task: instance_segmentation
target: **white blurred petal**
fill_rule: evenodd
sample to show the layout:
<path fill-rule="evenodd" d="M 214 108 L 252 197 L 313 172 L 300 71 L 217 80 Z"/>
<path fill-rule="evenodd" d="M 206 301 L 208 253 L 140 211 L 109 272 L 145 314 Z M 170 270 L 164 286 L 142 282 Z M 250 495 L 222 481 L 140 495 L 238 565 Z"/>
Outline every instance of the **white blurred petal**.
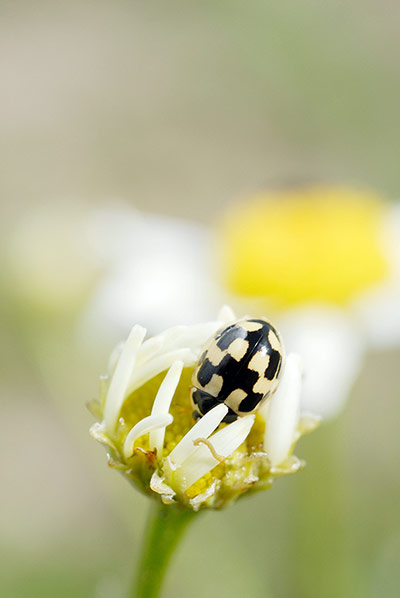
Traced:
<path fill-rule="evenodd" d="M 116 341 L 135 322 L 142 322 L 151 333 L 181 323 L 191 323 L 210 319 L 220 305 L 220 294 L 211 274 L 213 267 L 211 233 L 202 225 L 180 219 L 125 210 L 120 215 L 110 210 L 99 216 L 93 226 L 92 241 L 108 264 L 108 273 L 99 285 L 87 307 L 81 326 L 81 334 L 94 342 L 99 339 L 105 342 Z"/>
<path fill-rule="evenodd" d="M 282 378 L 276 391 L 266 405 L 266 426 L 264 440 L 264 449 L 267 453 L 272 466 L 280 465 L 288 456 L 290 449 L 294 441 L 300 412 L 301 381 L 302 373 L 301 359 L 298 354 L 291 353 L 286 357 Z"/>
<path fill-rule="evenodd" d="M 388 349 L 400 346 L 400 204 L 395 204 L 390 209 L 385 219 L 382 234 L 383 247 L 390 266 L 390 276 L 388 280 L 363 294 L 355 301 L 353 306 L 363 328 L 368 342 L 373 349 Z"/>
<path fill-rule="evenodd" d="M 364 331 L 365 337 L 369 345 L 374 349 L 383 350 L 398 347 L 400 344 L 400 282 L 394 280 L 390 282 L 364 294 L 353 305 L 356 315 Z"/>
<path fill-rule="evenodd" d="M 316 305 L 290 311 L 280 318 L 278 327 L 282 334 L 287 351 L 298 353 L 302 360 L 304 371 L 304 378 L 301 397 L 301 408 L 328 418 L 336 416 L 343 407 L 348 397 L 353 383 L 359 373 L 365 351 L 365 342 L 352 317 L 343 310 L 328 306 Z"/>
<path fill-rule="evenodd" d="M 381 238 L 384 250 L 394 275 L 394 279 L 400 282 L 400 204 L 396 203 L 391 206 L 384 220 Z"/>

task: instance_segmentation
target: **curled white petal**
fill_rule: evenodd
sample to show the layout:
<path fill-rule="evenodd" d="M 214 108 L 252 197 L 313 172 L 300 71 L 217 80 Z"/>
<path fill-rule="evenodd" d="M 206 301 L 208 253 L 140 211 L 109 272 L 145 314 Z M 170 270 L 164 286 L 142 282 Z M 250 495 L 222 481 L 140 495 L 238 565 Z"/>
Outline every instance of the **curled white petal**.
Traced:
<path fill-rule="evenodd" d="M 179 382 L 183 367 L 183 361 L 175 361 L 170 368 L 163 381 L 161 384 L 153 404 L 151 416 L 155 416 L 168 414 L 171 402 Z M 165 431 L 165 427 L 161 427 L 150 431 L 150 435 L 149 439 L 150 449 L 156 449 L 158 454 L 161 455 L 164 443 Z"/>
<path fill-rule="evenodd" d="M 208 413 L 197 421 L 197 422 L 187 433 L 171 452 L 169 456 L 170 461 L 177 465 L 181 464 L 193 453 L 198 449 L 193 445 L 193 441 L 199 438 L 207 438 L 219 425 L 228 412 L 228 407 L 223 404 L 219 404 L 208 412 Z"/>
<path fill-rule="evenodd" d="M 135 371 L 134 370 L 129 381 L 127 393 L 129 394 L 157 375 L 166 370 L 171 366 L 174 361 L 179 360 L 183 362 L 185 366 L 193 365 L 197 360 L 197 356 L 192 349 L 187 348 L 184 348 L 162 354 L 148 361 Z"/>
<path fill-rule="evenodd" d="M 138 356 L 138 362 L 144 363 L 148 360 L 160 355 L 161 353 L 165 353 L 180 348 L 188 348 L 180 340 L 187 326 L 182 325 L 178 325 L 167 329 L 161 333 L 148 339 L 142 346 Z"/>
<path fill-rule="evenodd" d="M 104 412 L 104 419 L 107 430 L 112 433 L 113 432 L 119 416 L 120 410 L 126 397 L 128 385 L 134 367 L 137 354 L 142 343 L 146 333 L 146 329 L 136 324 L 132 329 L 125 343 L 113 373 L 107 394 Z"/>
<path fill-rule="evenodd" d="M 276 391 L 269 401 L 268 409 L 266 419 L 266 424 L 264 440 L 264 449 L 267 453 L 272 466 L 280 465 L 288 456 L 290 449 L 294 441 L 297 425 L 299 420 L 301 387 L 302 368 L 300 356 L 292 353 L 287 356 L 284 371 L 279 385 Z M 265 417 L 265 412 L 261 412 Z"/>
<path fill-rule="evenodd" d="M 163 342 L 163 352 L 166 352 L 189 347 L 195 352 L 200 351 L 202 347 L 209 338 L 214 335 L 217 330 L 223 325 L 223 321 L 218 320 L 187 326 L 177 326 L 169 329 L 159 335 Z"/>
<path fill-rule="evenodd" d="M 141 363 L 150 359 L 151 359 L 160 352 L 163 347 L 164 339 L 159 335 L 150 338 L 143 342 L 138 353 L 137 359 L 137 363 Z"/>
<path fill-rule="evenodd" d="M 194 352 L 198 355 L 203 345 L 220 329 L 223 324 L 224 323 L 218 320 L 186 327 L 185 332 L 179 340 L 185 346 L 191 347 Z"/>
<path fill-rule="evenodd" d="M 130 431 L 126 437 L 123 450 L 126 458 L 128 458 L 132 455 L 135 441 L 140 437 L 159 428 L 164 428 L 172 422 L 173 418 L 171 414 L 167 413 L 168 414 L 156 415 L 151 415 L 139 421 Z"/>
<path fill-rule="evenodd" d="M 209 440 L 213 448 L 212 453 L 209 448 L 203 444 L 197 448 L 189 458 L 185 460 L 182 466 L 184 474 L 181 487 L 185 490 L 208 472 L 220 462 L 214 457 L 213 452 L 221 457 L 225 458 L 232 454 L 244 441 L 249 433 L 255 418 L 254 414 L 238 418 L 237 420 L 211 436 Z"/>

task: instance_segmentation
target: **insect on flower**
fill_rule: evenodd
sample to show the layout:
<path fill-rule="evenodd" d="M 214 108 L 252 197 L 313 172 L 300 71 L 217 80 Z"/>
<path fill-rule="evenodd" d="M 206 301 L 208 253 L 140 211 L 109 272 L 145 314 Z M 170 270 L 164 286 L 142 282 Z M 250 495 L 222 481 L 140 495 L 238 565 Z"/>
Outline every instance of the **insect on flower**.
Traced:
<path fill-rule="evenodd" d="M 108 375 L 102 378 L 99 400 L 91 402 L 91 410 L 99 419 L 91 428 L 91 435 L 106 446 L 109 465 L 121 471 L 128 480 L 153 497 L 158 495 L 164 504 L 176 504 L 194 511 L 205 508 L 222 508 L 246 493 L 271 487 L 277 477 L 299 471 L 304 463 L 291 452 L 299 437 L 315 428 L 319 419 L 300 412 L 300 397 L 302 378 L 301 359 L 294 353 L 283 358 L 283 349 L 279 334 L 265 318 L 243 318 L 238 320 L 229 308 L 223 307 L 215 321 L 168 329 L 156 336 L 145 339 L 146 329 L 135 325 L 124 344 L 118 346 L 111 356 Z M 193 404 L 197 413 L 193 419 Z"/>
<path fill-rule="evenodd" d="M 228 407 L 228 412 L 223 421 L 229 423 L 235 421 L 237 417 L 256 412 L 273 393 L 279 384 L 283 358 L 283 348 L 279 333 L 265 318 L 239 320 L 220 330 L 207 343 L 193 372 L 191 395 L 192 405 L 194 409 L 193 415 L 196 420 L 204 415 L 218 404 L 223 403 Z"/>
<path fill-rule="evenodd" d="M 311 183 L 263 190 L 228 206 L 217 230 L 216 244 L 220 278 L 227 290 L 243 304 L 243 299 L 268 314 L 279 314 L 279 328 L 284 339 L 287 352 L 294 351 L 301 356 L 305 370 L 301 400 L 302 407 L 326 418 L 336 417 L 344 407 L 350 395 L 350 390 L 361 370 L 364 358 L 369 349 L 386 350 L 400 345 L 400 206 L 371 191 L 344 186 Z"/>

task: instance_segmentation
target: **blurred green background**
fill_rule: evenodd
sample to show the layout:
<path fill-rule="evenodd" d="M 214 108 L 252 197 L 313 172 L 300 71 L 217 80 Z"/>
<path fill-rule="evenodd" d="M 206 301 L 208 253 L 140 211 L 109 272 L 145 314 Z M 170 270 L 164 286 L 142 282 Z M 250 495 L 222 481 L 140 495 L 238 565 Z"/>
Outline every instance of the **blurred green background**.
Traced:
<path fill-rule="evenodd" d="M 400 189 L 398 108 L 400 103 L 398 4 L 383 0 L 264 2 L 260 0 L 209 2 L 42 2 L 1 2 L 0 43 L 2 92 L 0 98 L 1 229 L 3 241 L 28 210 L 68 202 L 72 206 L 120 198 L 139 208 L 163 214 L 184 216 L 210 224 L 228 201 L 269 183 L 308 178 L 359 183 L 396 197 Z M 134 492 L 120 476 L 106 468 L 104 452 L 87 433 L 92 420 L 83 405 L 97 393 L 97 375 L 104 371 L 109 347 L 103 347 L 94 357 L 77 352 L 72 330 L 76 313 L 50 314 L 25 305 L 4 282 L 1 314 L 2 412 L 0 543 L 0 595 L 9 598 L 68 596 L 123 597 L 138 553 L 148 500 Z M 245 500 L 224 512 L 207 514 L 187 535 L 170 572 L 164 596 L 294 597 L 397 597 L 399 593 L 400 520 L 399 433 L 399 352 L 394 350 L 369 355 L 343 416 L 302 441 L 298 453 L 309 465 L 300 475 L 278 481 L 273 491 Z"/>

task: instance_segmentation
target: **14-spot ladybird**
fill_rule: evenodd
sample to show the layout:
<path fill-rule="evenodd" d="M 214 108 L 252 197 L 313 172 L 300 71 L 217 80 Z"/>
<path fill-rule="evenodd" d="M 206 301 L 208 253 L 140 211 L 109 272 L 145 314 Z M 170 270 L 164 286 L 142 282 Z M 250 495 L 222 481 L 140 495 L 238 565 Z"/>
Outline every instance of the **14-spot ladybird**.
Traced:
<path fill-rule="evenodd" d="M 283 348 L 279 333 L 264 317 L 238 320 L 219 331 L 206 343 L 192 377 L 191 399 L 194 410 L 193 416 L 198 419 L 219 403 L 225 403 L 230 409 L 223 421 L 231 422 L 242 416 L 255 412 L 277 388 L 282 370 Z"/>

